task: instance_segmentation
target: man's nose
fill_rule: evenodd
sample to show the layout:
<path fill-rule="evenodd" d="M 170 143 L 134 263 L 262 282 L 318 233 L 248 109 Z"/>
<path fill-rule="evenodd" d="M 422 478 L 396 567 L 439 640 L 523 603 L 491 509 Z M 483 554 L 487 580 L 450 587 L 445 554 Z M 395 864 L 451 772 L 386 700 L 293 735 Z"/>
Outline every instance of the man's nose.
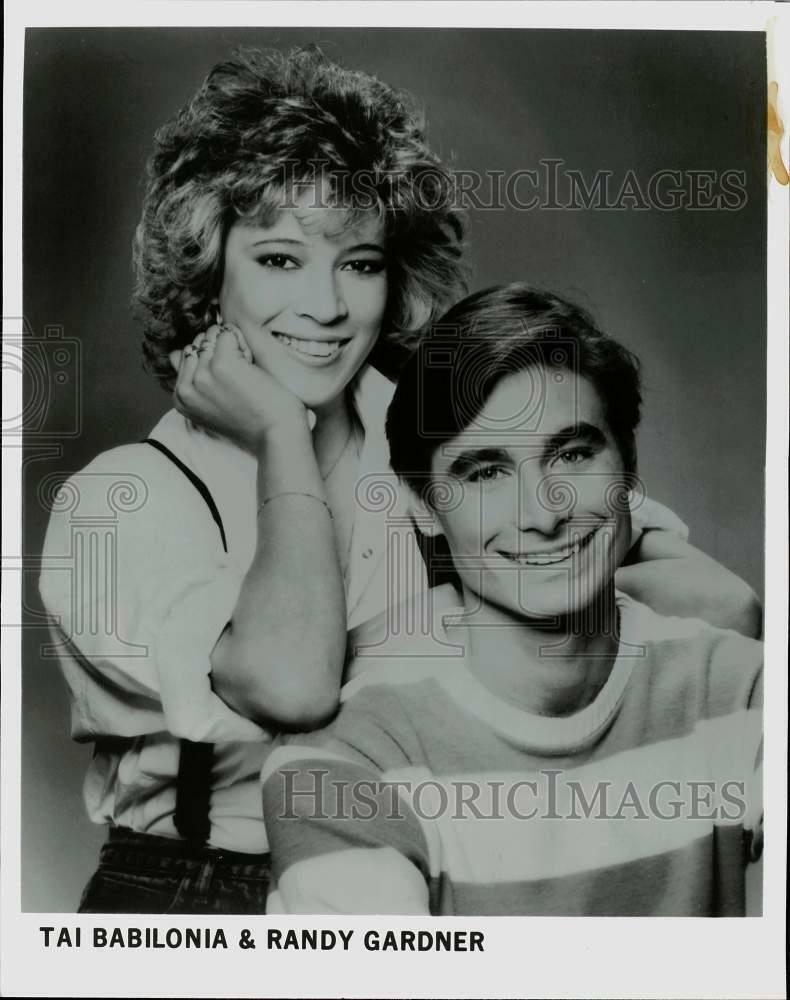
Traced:
<path fill-rule="evenodd" d="M 541 476 L 537 469 L 528 467 L 534 463 L 524 462 L 518 480 L 518 489 L 516 518 L 519 529 L 523 531 L 535 530 L 545 535 L 552 535 L 570 515 L 575 504 L 575 489 L 570 481 L 553 477 Z"/>
<path fill-rule="evenodd" d="M 331 325 L 348 316 L 348 310 L 341 287 L 334 273 L 322 274 L 311 274 L 305 273 L 305 281 L 300 302 L 297 311 L 300 315 L 309 317 L 321 325 Z"/>

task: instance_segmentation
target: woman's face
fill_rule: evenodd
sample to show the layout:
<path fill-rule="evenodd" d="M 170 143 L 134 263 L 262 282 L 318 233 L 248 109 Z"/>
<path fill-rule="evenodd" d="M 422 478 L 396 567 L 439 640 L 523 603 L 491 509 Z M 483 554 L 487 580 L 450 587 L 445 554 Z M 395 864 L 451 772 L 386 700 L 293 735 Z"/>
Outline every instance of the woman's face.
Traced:
<path fill-rule="evenodd" d="M 345 212 L 321 205 L 312 188 L 294 202 L 294 207 L 281 210 L 273 224 L 267 227 L 238 222 L 230 230 L 225 246 L 224 269 L 219 304 L 223 320 L 241 328 L 255 361 L 306 404 L 319 412 L 336 402 L 364 362 L 377 339 L 386 305 L 388 287 L 382 223 L 375 211 L 354 228 L 345 228 Z"/>

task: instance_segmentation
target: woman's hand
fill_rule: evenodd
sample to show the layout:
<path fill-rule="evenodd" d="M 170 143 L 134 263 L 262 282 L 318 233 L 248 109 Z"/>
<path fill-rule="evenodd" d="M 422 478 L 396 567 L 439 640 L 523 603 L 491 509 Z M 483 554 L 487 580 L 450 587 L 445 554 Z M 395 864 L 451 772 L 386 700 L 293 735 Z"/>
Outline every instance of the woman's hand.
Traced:
<path fill-rule="evenodd" d="M 178 375 L 173 395 L 175 408 L 190 419 L 222 434 L 253 453 L 257 452 L 270 433 L 291 430 L 302 432 L 308 427 L 307 409 L 297 397 L 261 368 L 253 364 L 251 354 L 241 331 L 224 323 L 210 327 L 182 351 L 171 352 L 170 359 Z"/>
<path fill-rule="evenodd" d="M 762 607 L 752 588 L 733 573 L 671 531 L 654 529 L 645 532 L 629 556 L 629 565 L 621 566 L 616 573 L 616 585 L 625 593 L 663 615 L 702 619 L 718 628 L 737 630 L 750 638 L 760 638 L 762 631 Z"/>

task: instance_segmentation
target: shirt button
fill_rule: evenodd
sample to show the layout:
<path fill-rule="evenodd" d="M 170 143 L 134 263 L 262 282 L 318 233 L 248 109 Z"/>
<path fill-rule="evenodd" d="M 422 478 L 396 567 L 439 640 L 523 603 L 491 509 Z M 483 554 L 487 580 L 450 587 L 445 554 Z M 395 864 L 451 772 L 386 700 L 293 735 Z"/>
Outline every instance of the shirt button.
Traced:
<path fill-rule="evenodd" d="M 372 548 L 368 548 L 362 552 L 362 557 L 365 559 L 369 559 L 373 554 L 373 550 Z"/>

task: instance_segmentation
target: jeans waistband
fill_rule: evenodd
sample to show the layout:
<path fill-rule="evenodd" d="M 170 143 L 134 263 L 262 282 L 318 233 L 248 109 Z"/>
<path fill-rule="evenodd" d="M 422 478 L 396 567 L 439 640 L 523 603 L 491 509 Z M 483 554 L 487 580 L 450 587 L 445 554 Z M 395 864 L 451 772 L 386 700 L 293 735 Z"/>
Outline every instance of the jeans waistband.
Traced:
<path fill-rule="evenodd" d="M 191 844 L 181 839 L 136 832 L 122 827 L 110 828 L 108 839 L 102 849 L 102 861 L 111 859 L 135 866 L 158 869 L 172 868 L 179 863 L 188 864 L 200 864 L 210 861 L 220 866 L 255 869 L 268 868 L 270 861 L 269 853 L 245 853 Z"/>

